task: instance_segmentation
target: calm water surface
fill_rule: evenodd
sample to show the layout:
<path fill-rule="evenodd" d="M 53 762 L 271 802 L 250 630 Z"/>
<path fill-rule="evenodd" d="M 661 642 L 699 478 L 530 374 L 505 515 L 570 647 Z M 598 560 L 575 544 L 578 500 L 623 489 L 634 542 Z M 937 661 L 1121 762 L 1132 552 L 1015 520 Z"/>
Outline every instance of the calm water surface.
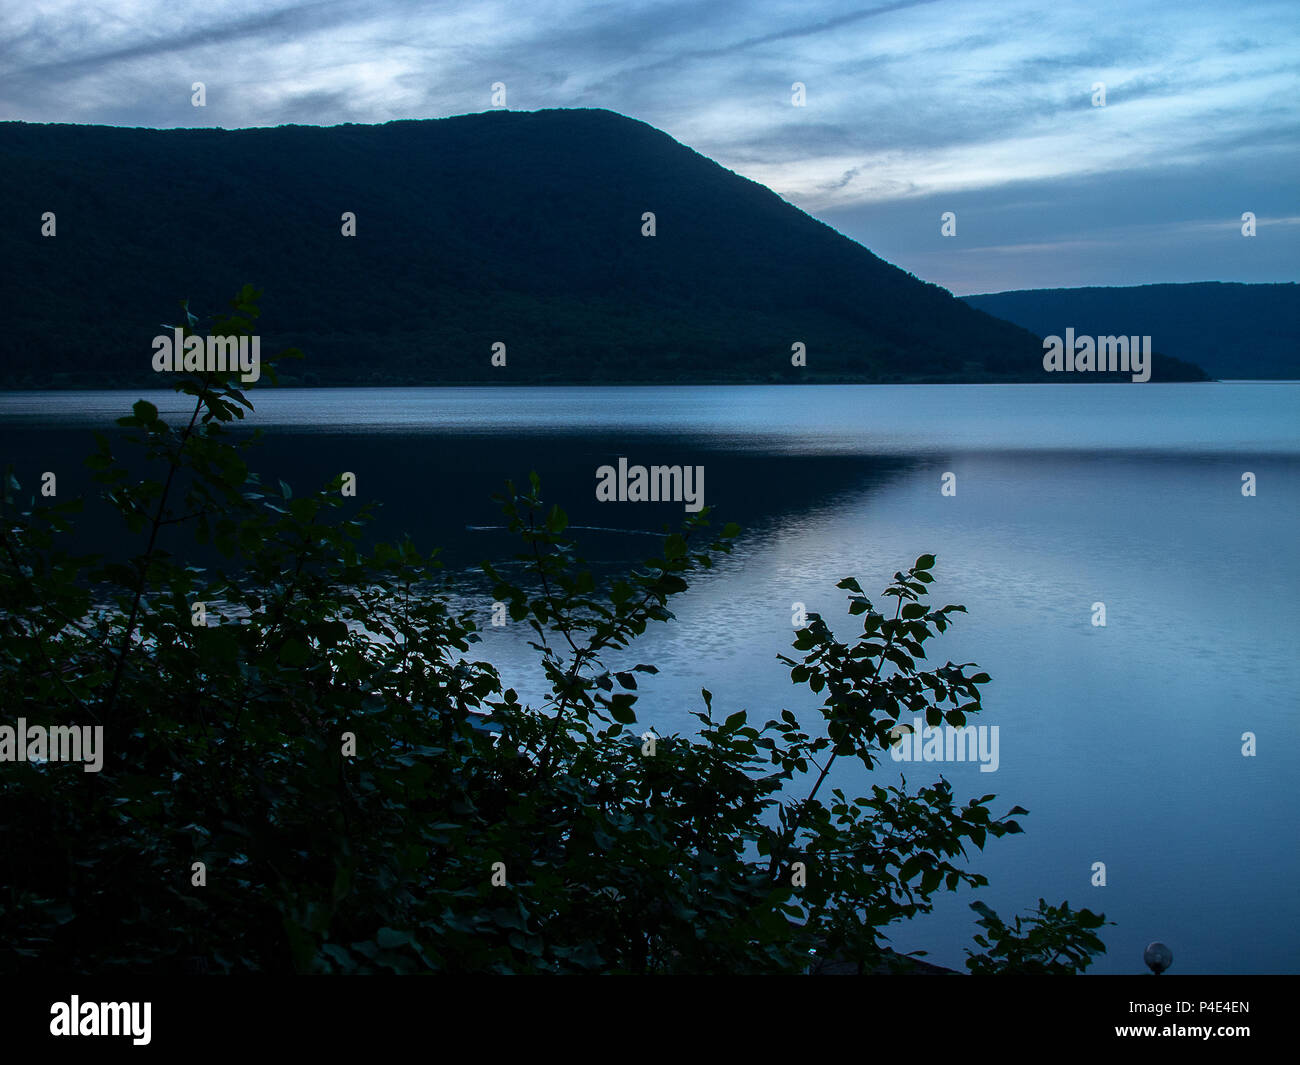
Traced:
<path fill-rule="evenodd" d="M 505 479 L 540 472 L 545 494 L 590 531 L 592 556 L 631 565 L 656 546 L 646 534 L 685 517 L 682 505 L 595 502 L 595 468 L 625 455 L 631 463 L 704 465 L 706 503 L 745 528 L 735 552 L 676 601 L 677 622 L 650 629 L 634 650 L 663 671 L 642 681 L 639 718 L 662 732 L 694 730 L 701 686 L 713 691 L 715 711 L 747 708 L 760 720 L 815 705 L 775 658 L 789 647 L 793 603 L 822 613 L 843 638 L 855 631 L 835 582 L 853 574 L 874 599 L 893 573 L 927 551 L 937 555 L 935 600 L 966 605 L 969 612 L 931 646 L 939 660 L 974 661 L 992 675 L 980 724 L 999 726 L 999 769 L 987 774 L 970 762 L 911 766 L 912 786 L 946 775 L 960 797 L 996 793 L 999 814 L 1017 802 L 1030 810 L 1023 835 L 994 840 L 972 859 L 991 887 L 945 900 L 933 915 L 896 928 L 896 946 L 961 969 L 974 926 L 968 901 L 979 896 L 1008 918 L 1046 898 L 1106 912 L 1108 952 L 1093 972 L 1140 972 L 1142 947 L 1158 938 L 1174 949 L 1174 972 L 1300 972 L 1299 691 L 1296 523 L 1300 515 L 1300 382 L 1163 385 L 257 390 L 250 422 L 269 430 L 261 468 L 302 491 L 346 469 L 357 473 L 361 496 L 384 502 L 379 531 L 443 546 L 457 591 L 482 612 L 484 656 L 523 694 L 540 694 L 524 627 L 490 628 L 488 589 L 475 564 L 511 552 L 490 497 Z M 62 495 L 90 487 L 75 461 L 86 452 L 89 428 L 111 425 L 138 393 L 0 394 L 0 460 L 13 460 L 25 486 L 56 467 Z M 848 766 L 829 782 L 850 791 L 872 782 Z M 189 413 L 173 393 L 148 394 L 163 412 Z M 1242 473 L 1256 474 L 1258 495 L 1242 497 Z M 1256 734 L 1258 755 L 1242 757 L 1242 733 Z M 1094 862 L 1105 862 L 1106 887 L 1092 886 Z M 940 495 L 943 474 L 955 474 L 956 496 Z M 1096 602 L 1105 603 L 1107 626 L 1091 624 Z M 896 780 L 899 767 L 888 761 L 876 776 Z"/>

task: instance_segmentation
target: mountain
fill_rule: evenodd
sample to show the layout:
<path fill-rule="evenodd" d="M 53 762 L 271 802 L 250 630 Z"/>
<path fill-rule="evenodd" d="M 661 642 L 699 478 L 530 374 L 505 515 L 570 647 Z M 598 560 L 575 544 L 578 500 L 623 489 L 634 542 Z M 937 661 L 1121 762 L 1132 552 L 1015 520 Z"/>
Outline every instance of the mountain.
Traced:
<path fill-rule="evenodd" d="M 1078 335 L 1151 335 L 1154 346 L 1200 366 L 1217 379 L 1300 379 L 1300 285 L 1206 282 L 1125 287 L 1093 287 L 1012 291 L 963 297 L 969 305 L 1042 335 L 1061 334 L 1071 325 Z"/>
<path fill-rule="evenodd" d="M 151 339 L 179 317 L 180 298 L 203 320 L 247 282 L 262 290 L 262 352 L 298 345 L 309 359 L 285 367 L 306 384 L 1002 380 L 1098 380 L 1102 375 L 1046 374 L 1039 339 L 907 274 L 758 185 L 723 168 L 644 123 L 599 109 L 480 114 L 378 125 L 180 131 L 0 122 L 0 192 L 9 220 L 0 230 L 0 262 L 9 304 L 0 386 L 155 385 Z M 1157 359 L 1153 379 L 1200 379 L 1197 367 Z M 806 344 L 807 369 L 790 365 L 794 343 Z M 343 212 L 356 213 L 356 236 L 341 235 Z M 489 364 L 495 342 L 506 344 L 506 367 Z M 41 217 L 54 211 L 56 236 L 41 236 Z M 642 236 L 644 212 L 654 212 L 656 235 Z"/>

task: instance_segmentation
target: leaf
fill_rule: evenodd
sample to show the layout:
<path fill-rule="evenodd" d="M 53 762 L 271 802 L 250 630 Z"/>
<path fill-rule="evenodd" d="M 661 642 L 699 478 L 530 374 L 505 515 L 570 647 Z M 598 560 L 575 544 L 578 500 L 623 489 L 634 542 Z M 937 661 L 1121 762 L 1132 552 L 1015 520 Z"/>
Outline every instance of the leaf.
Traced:
<path fill-rule="evenodd" d="M 72 906 L 66 903 L 59 903 L 54 905 L 50 905 L 43 908 L 45 913 L 54 918 L 56 924 L 63 925 L 68 923 L 75 919 L 76 913 Z"/>
<path fill-rule="evenodd" d="M 310 660 L 307 647 L 302 641 L 295 639 L 288 639 L 280 650 L 279 660 L 282 664 L 288 666 L 298 666 L 307 664 Z"/>
<path fill-rule="evenodd" d="M 412 945 L 414 941 L 409 933 L 401 931 L 386 926 L 379 929 L 376 938 L 377 945 L 382 949 L 394 949 L 407 945 Z"/>

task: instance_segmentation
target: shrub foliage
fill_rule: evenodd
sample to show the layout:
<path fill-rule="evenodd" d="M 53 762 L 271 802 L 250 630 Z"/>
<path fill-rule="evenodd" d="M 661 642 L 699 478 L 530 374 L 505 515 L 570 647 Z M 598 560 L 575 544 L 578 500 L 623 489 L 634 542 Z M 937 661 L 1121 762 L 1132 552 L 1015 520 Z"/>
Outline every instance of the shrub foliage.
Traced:
<path fill-rule="evenodd" d="M 527 706 L 491 665 L 471 660 L 476 624 L 442 587 L 438 559 L 405 542 L 362 547 L 366 514 L 346 515 L 340 479 L 307 496 L 264 484 L 248 465 L 258 435 L 230 432 L 252 405 L 232 376 L 178 377 L 176 389 L 194 401 L 189 420 L 170 425 L 148 401 L 136 402 L 116 443 L 102 436 L 87 465 L 141 548 L 126 562 L 68 551 L 79 501 L 20 503 L 20 486 L 8 476 L 0 532 L 0 699 L 6 723 L 103 725 L 103 771 L 68 762 L 0 765 L 0 971 L 7 973 L 218 972 L 780 973 L 806 971 L 812 952 L 874 967 L 901 960 L 887 949 L 890 926 L 929 910 L 937 893 L 987 882 L 965 866 L 970 847 L 1019 830 L 1020 807 L 995 815 L 992 794 L 961 803 L 946 780 L 920 787 L 873 785 L 860 796 L 821 790 L 834 761 L 854 760 L 873 771 L 904 712 L 959 726 L 979 712 L 985 675 L 968 663 L 925 668 L 927 645 L 963 607 L 929 605 L 933 555 L 895 574 L 878 609 L 852 577 L 840 582 L 859 632 L 845 642 L 816 614 L 794 639 L 790 679 L 822 697 L 816 727 L 786 709 L 759 727 L 744 710 L 717 715 L 705 689 L 695 735 L 655 735 L 636 726 L 638 682 L 654 665 L 611 666 L 649 625 L 674 618 L 668 604 L 732 545 L 736 527 L 711 532 L 707 511 L 662 538 L 660 553 L 620 579 L 600 581 L 577 553 L 562 508 L 544 503 L 537 477 L 499 497 L 524 569 L 483 567 L 514 622 L 529 624 L 549 696 Z M 1008 926 L 983 904 L 972 972 L 1077 972 L 1100 950 L 1100 916 L 1042 902 L 1025 925 Z M 211 332 L 229 336 L 251 333 L 259 294 L 246 286 Z M 197 567 L 176 546 L 184 533 L 219 550 L 220 565 Z M 122 443 L 141 449 L 150 473 L 114 454 Z"/>

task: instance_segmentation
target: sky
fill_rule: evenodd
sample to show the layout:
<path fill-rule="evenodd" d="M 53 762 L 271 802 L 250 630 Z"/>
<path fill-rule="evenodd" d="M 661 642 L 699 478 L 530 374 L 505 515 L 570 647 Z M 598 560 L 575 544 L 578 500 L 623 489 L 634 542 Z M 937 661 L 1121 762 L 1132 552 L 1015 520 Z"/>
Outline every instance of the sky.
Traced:
<path fill-rule="evenodd" d="M 0 9 L 0 119 L 156 127 L 244 127 L 433 118 L 490 110 L 494 83 L 502 83 L 510 110 L 599 106 L 645 121 L 731 170 L 762 183 L 894 264 L 960 295 L 1011 289 L 1199 281 L 1300 281 L 1300 1 L 1004 0 L 902 0 L 868 3 L 797 0 L 667 0 L 660 2 L 353 0 L 203 0 L 25 0 Z M 204 82 L 206 106 L 193 107 L 191 86 Z M 1255 215 L 1255 237 L 1242 234 L 1245 212 Z M 955 233 L 941 233 L 944 212 L 955 214 Z"/>

